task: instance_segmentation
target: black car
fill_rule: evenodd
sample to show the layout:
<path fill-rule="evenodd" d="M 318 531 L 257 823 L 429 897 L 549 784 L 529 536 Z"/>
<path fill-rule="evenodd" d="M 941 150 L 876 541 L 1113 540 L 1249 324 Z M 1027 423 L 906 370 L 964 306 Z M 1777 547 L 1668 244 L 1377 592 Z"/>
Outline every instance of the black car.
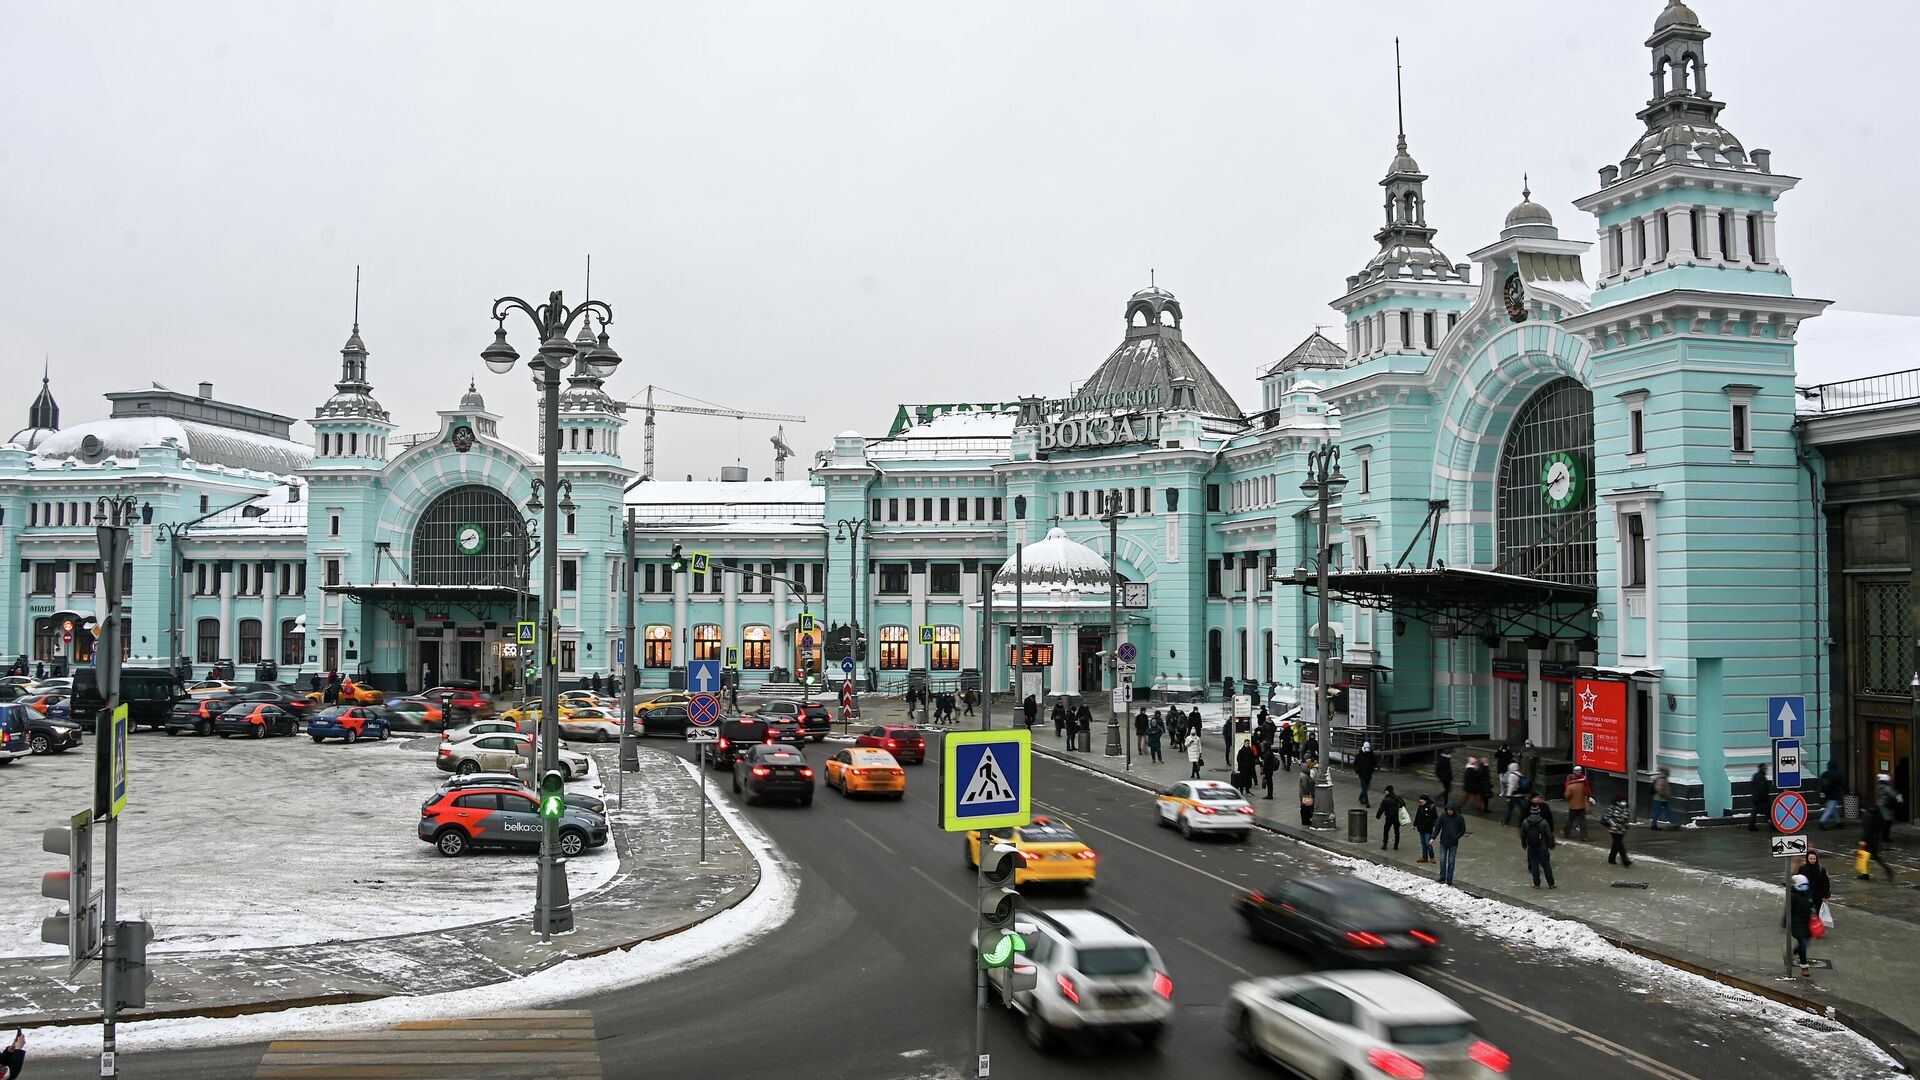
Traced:
<path fill-rule="evenodd" d="M 73 720 L 52 718 L 33 708 L 20 708 L 28 725 L 30 751 L 36 755 L 61 753 L 81 745 L 84 732 L 83 726 Z"/>
<path fill-rule="evenodd" d="M 310 700 L 303 694 L 298 694 L 277 688 L 262 690 L 252 690 L 240 693 L 234 698 L 232 703 L 266 703 L 275 705 L 299 719 L 306 719 L 312 710 L 318 703 Z"/>
<path fill-rule="evenodd" d="M 181 681 L 171 669 L 127 666 L 121 669 L 119 690 L 121 703 L 128 708 L 129 726 L 133 731 L 142 726 L 157 728 L 166 726 L 173 703 L 183 695 Z M 96 712 L 106 704 L 96 680 L 97 669 L 88 665 L 76 668 L 73 673 L 72 718 L 83 724 L 92 724 Z"/>
<path fill-rule="evenodd" d="M 769 724 L 753 719 L 722 720 L 720 736 L 714 744 L 712 761 L 715 768 L 731 767 L 737 756 L 755 747 L 770 742 Z"/>
<path fill-rule="evenodd" d="M 786 720 L 797 722 L 803 730 L 806 737 L 810 737 L 814 742 L 821 742 L 831 731 L 832 718 L 829 710 L 823 703 L 777 700 L 764 704 L 755 715 L 760 719 L 775 722 Z"/>
<path fill-rule="evenodd" d="M 270 703 L 262 702 L 237 702 L 229 705 L 214 722 L 213 731 L 222 737 L 240 737 L 261 738 L 278 735 L 292 736 L 298 732 L 298 723 L 292 715 Z"/>
<path fill-rule="evenodd" d="M 810 806 L 813 800 L 815 783 L 813 770 L 799 751 L 787 745 L 766 745 L 762 744 L 736 756 L 733 763 L 733 791 L 750 804 L 769 798 L 795 799 L 801 806 Z"/>
<path fill-rule="evenodd" d="M 797 748 L 803 747 L 807 740 L 805 730 L 797 718 L 783 717 L 775 717 L 764 720 L 767 730 L 767 742 Z"/>
<path fill-rule="evenodd" d="M 174 702 L 161 726 L 170 736 L 185 733 L 206 736 L 214 733 L 214 726 L 220 715 L 233 705 L 236 700 L 232 695 L 207 695 L 199 698 L 183 698 Z"/>
<path fill-rule="evenodd" d="M 684 737 L 690 724 L 688 707 L 684 704 L 667 704 L 639 712 L 642 735 L 654 735 Z"/>
<path fill-rule="evenodd" d="M 1242 893 L 1234 903 L 1253 936 L 1293 947 L 1345 965 L 1396 966 L 1436 962 L 1442 951 L 1438 933 L 1430 922 L 1397 895 L 1374 884 L 1352 877 L 1298 878 L 1270 889 Z"/>

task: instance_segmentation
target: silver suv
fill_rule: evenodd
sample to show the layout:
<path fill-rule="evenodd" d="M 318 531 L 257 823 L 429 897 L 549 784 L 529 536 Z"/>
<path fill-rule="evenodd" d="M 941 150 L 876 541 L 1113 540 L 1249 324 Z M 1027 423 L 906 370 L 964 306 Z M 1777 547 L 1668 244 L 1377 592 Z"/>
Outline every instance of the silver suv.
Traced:
<path fill-rule="evenodd" d="M 1156 949 L 1121 919 L 1095 909 L 1024 911 L 1016 920 L 1016 929 L 1027 941 L 1026 959 L 1035 967 L 1035 989 L 1013 993 L 1010 1004 L 1021 1015 L 1027 1040 L 1040 1051 L 1051 1049 L 1063 1035 L 1082 1034 L 1101 1036 L 1132 1034 L 1145 1046 L 1157 1044 L 1172 1013 L 1173 984 Z M 1008 967 L 989 970 L 990 985 L 998 996 L 1005 989 Z"/>

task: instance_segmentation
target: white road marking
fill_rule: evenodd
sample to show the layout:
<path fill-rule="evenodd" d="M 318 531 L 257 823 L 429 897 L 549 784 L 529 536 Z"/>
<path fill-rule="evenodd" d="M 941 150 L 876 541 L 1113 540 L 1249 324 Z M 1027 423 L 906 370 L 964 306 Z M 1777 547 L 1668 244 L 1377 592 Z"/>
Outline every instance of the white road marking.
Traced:
<path fill-rule="evenodd" d="M 849 819 L 847 824 L 859 832 L 889 854 L 895 854 L 894 850 L 869 831 Z"/>

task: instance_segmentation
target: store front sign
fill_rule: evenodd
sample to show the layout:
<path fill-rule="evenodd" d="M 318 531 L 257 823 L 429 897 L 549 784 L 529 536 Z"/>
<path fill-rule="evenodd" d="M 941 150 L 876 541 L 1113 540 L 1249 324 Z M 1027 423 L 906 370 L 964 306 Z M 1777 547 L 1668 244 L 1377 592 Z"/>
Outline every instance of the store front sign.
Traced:
<path fill-rule="evenodd" d="M 1625 681 L 1578 679 L 1575 683 L 1574 761 L 1579 766 L 1615 773 L 1625 773 L 1627 768 L 1626 737 L 1627 694 Z"/>
<path fill-rule="evenodd" d="M 1155 412 L 1066 418 L 1044 421 L 1039 428 L 1038 450 L 1043 450 L 1103 447 L 1159 440 L 1161 414 Z"/>

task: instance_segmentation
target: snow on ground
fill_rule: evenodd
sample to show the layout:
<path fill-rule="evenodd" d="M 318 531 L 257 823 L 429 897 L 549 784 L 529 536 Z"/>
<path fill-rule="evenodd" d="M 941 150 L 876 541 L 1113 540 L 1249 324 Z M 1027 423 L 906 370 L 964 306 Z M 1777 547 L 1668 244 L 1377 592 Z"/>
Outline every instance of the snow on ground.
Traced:
<path fill-rule="evenodd" d="M 331 941 L 420 931 L 511 916 L 531 909 L 534 859 L 519 853 L 481 853 L 448 860 L 416 836 L 420 805 L 447 776 L 433 765 L 437 736 L 316 745 L 307 737 L 229 740 L 144 732 L 130 740 L 128 808 L 120 824 L 119 914 L 153 923 L 156 952 L 237 949 Z M 60 857 L 41 853 L 31 839 L 86 807 L 91 789 L 91 742 L 78 751 L 32 758 L 9 767 L 3 780 L 9 806 L 0 815 L 16 845 L 11 874 L 0 879 L 0 955 L 59 955 L 64 948 L 39 941 L 39 920 L 58 905 L 38 895 L 39 873 L 65 867 Z M 612 843 L 567 862 L 571 892 L 577 897 L 606 883 L 618 868 Z M 103 877 L 101 828 L 96 827 L 95 883 Z M 569 788 L 598 793 L 597 775 Z"/>
<path fill-rule="evenodd" d="M 711 801 L 759 864 L 760 881 L 742 902 L 682 933 L 598 956 L 564 962 L 526 977 L 484 987 L 423 996 L 397 997 L 356 1004 L 314 1007 L 229 1018 L 192 1018 L 121 1023 L 115 1031 L 119 1048 L 125 1052 L 259 1042 L 302 1031 L 376 1028 L 400 1022 L 470 1017 L 505 1010 L 526 1009 L 634 986 L 698 967 L 749 946 L 790 919 L 797 896 L 797 881 L 788 863 L 761 832 L 724 800 Z M 100 1034 L 97 1025 L 37 1029 L 32 1041 L 35 1056 L 78 1056 L 98 1053 Z M 681 762 L 691 776 L 697 776 L 693 765 Z"/>

